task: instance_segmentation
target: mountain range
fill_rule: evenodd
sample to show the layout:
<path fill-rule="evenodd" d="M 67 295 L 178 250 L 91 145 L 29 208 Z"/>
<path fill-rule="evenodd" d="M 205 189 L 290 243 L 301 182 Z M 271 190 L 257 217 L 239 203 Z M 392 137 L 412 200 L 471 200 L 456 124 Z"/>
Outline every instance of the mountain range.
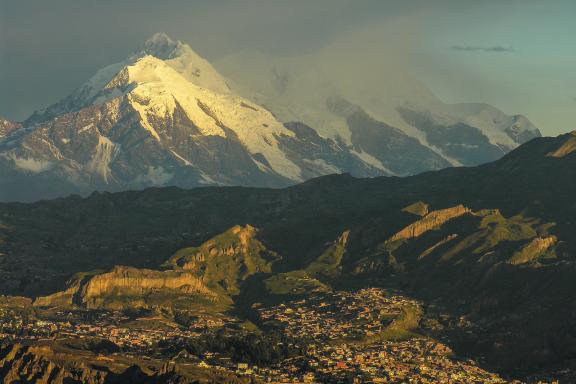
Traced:
<path fill-rule="evenodd" d="M 479 104 L 448 105 L 441 102 L 423 86 L 411 78 L 402 79 L 393 84 L 383 81 L 384 93 L 377 95 L 362 92 L 361 83 L 351 90 L 325 75 L 317 57 L 274 61 L 258 55 L 229 57 L 218 61 L 219 71 L 185 44 L 158 32 L 122 61 L 103 68 L 71 94 L 55 104 L 35 113 L 21 124 L 0 119 L 0 201 L 30 201 L 73 194 L 87 195 L 93 191 L 118 191 L 170 185 L 189 187 L 212 185 L 232 185 L 266 187 L 283 187 L 326 174 L 347 173 L 360 177 L 387 175 L 409 175 L 456 165 L 475 165 L 497 159 L 518 145 L 540 135 L 539 130 L 521 115 L 509 116 L 489 105 Z"/>
<path fill-rule="evenodd" d="M 565 369 L 576 357 L 575 312 L 573 297 L 576 245 L 574 238 L 576 207 L 576 132 L 553 138 L 536 138 L 505 155 L 502 159 L 481 166 L 453 168 L 403 178 L 393 177 L 355 178 L 347 174 L 325 176 L 283 189 L 235 187 L 210 187 L 188 190 L 170 187 L 113 193 L 92 193 L 87 199 L 76 196 L 28 204 L 0 203 L 0 293 L 34 298 L 36 306 L 100 309 L 144 308 L 161 310 L 176 317 L 183 309 L 228 310 L 250 303 L 291 298 L 336 288 L 381 285 L 406 292 L 425 302 L 425 310 L 446 313 L 458 320 L 451 325 L 433 325 L 435 338 L 450 335 L 455 350 L 484 359 L 493 368 L 516 376 Z"/>

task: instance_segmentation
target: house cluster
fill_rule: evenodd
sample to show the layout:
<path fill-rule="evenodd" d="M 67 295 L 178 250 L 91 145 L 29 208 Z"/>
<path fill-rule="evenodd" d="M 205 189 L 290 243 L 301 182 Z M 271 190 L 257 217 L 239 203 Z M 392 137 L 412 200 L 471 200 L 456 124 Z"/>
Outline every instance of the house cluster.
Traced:
<path fill-rule="evenodd" d="M 389 325 L 391 321 L 402 313 L 403 309 L 409 306 L 415 307 L 421 304 L 417 301 L 398 295 L 391 295 L 382 289 L 370 288 L 353 292 L 339 291 L 319 295 L 306 299 L 290 302 L 272 307 L 258 309 L 260 317 L 264 323 L 279 325 L 287 335 L 294 337 L 303 337 L 312 338 L 318 342 L 323 342 L 337 340 L 353 340 L 373 336 L 380 333 Z"/>
<path fill-rule="evenodd" d="M 384 337 L 394 321 L 406 315 L 407 308 L 420 308 L 421 302 L 376 288 L 354 291 L 340 291 L 318 294 L 308 298 L 267 307 L 255 306 L 263 324 L 279 329 L 288 336 L 305 342 L 306 352 L 299 356 L 286 359 L 270 366 L 256 366 L 236 361 L 218 352 L 207 352 L 197 357 L 183 349 L 171 358 L 171 363 L 213 368 L 270 383 L 486 383 L 506 383 L 504 379 L 479 367 L 474 360 L 456 358 L 450 348 L 441 342 L 417 335 Z M 47 319 L 40 319 L 19 314 L 18 312 L 0 307 L 0 339 L 14 339 L 34 341 L 46 339 L 97 337 L 106 338 L 120 347 L 122 352 L 148 359 L 156 357 L 164 360 L 167 356 L 155 356 L 157 344 L 163 341 L 175 346 L 185 346 L 187 340 L 196 338 L 207 332 L 238 323 L 238 318 L 200 315 L 187 327 L 151 326 L 154 321 L 161 322 L 162 318 L 133 319 L 118 311 L 89 313 L 88 317 L 80 318 L 73 312 L 62 311 Z"/>
<path fill-rule="evenodd" d="M 423 338 L 416 338 L 411 340 L 382 342 L 366 346 L 358 344 L 323 345 L 310 352 L 304 365 L 298 364 L 306 370 L 301 372 L 302 378 L 306 374 L 311 373 L 321 382 L 331 383 L 344 382 L 373 383 L 400 383 L 404 382 L 433 383 L 506 383 L 503 379 L 478 367 L 473 361 L 453 359 L 451 352 L 445 345 Z"/>
<path fill-rule="evenodd" d="M 374 343 L 363 342 L 368 338 L 381 332 L 408 307 L 417 307 L 420 302 L 375 288 L 350 292 L 341 291 L 320 295 L 267 308 L 257 308 L 263 322 L 280 326 L 289 336 L 312 338 L 306 356 L 283 361 L 272 368 L 251 369 L 255 374 L 268 381 L 275 382 L 290 382 L 355 383 L 396 383 L 400 382 L 437 383 L 505 383 L 503 379 L 478 367 L 474 361 L 455 359 L 447 346 L 427 338 L 417 337 L 402 341 L 382 341 Z"/>
<path fill-rule="evenodd" d="M 152 327 L 148 326 L 154 318 L 142 319 L 141 325 L 118 311 L 92 313 L 89 319 L 78 319 L 73 312 L 58 311 L 52 319 L 24 318 L 13 312 L 0 309 L 0 338 L 24 341 L 33 341 L 66 338 L 82 338 L 91 337 L 104 338 L 112 342 L 125 351 L 135 353 L 149 353 L 151 347 L 164 340 L 183 340 L 198 337 L 204 331 L 222 326 L 227 321 L 223 319 L 216 319 L 212 316 L 199 315 L 188 328 L 174 326 Z"/>

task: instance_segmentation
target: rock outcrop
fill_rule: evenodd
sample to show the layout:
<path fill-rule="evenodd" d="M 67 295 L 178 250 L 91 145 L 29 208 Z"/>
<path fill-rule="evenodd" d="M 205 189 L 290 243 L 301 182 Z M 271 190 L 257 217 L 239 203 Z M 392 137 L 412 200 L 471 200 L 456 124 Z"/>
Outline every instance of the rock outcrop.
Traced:
<path fill-rule="evenodd" d="M 173 290 L 191 294 L 197 293 L 210 294 L 210 291 L 204 286 L 200 280 L 191 274 L 185 271 L 158 271 L 128 267 L 116 267 L 111 272 L 95 276 L 89 280 L 83 290 L 83 295 L 87 300 L 118 291 L 131 296 L 139 296 L 151 292 L 161 290 Z"/>
<path fill-rule="evenodd" d="M 5 118 L 0 117 L 0 139 L 5 136 L 18 129 L 21 128 L 22 125 L 19 123 L 4 119 Z"/>
<path fill-rule="evenodd" d="M 419 261 L 420 259 L 424 258 L 432 253 L 438 248 L 444 245 L 457 238 L 459 234 L 450 234 L 450 235 L 444 238 L 435 244 L 428 248 L 418 256 Z"/>
<path fill-rule="evenodd" d="M 56 357 L 53 351 L 47 347 L 36 347 L 24 346 L 20 344 L 14 344 L 0 347 L 0 377 L 3 383 L 20 383 L 57 384 L 72 383 L 101 384 L 105 383 L 106 372 L 93 370 L 84 365 L 72 362 L 66 367 L 56 364 L 52 359 Z"/>
<path fill-rule="evenodd" d="M 557 242 L 557 238 L 554 236 L 548 236 L 546 237 L 537 237 L 535 238 L 512 256 L 510 259 L 510 264 L 517 265 L 529 263 L 536 260 L 553 246 Z"/>
<path fill-rule="evenodd" d="M 429 205 L 423 202 L 417 202 L 415 203 L 410 205 L 402 209 L 403 212 L 411 213 L 412 214 L 422 217 L 426 216 L 429 212 Z"/>
<path fill-rule="evenodd" d="M 275 295 L 298 295 L 311 294 L 314 292 L 325 292 L 331 289 L 327 282 L 332 282 L 342 275 L 342 261 L 345 254 L 350 236 L 350 231 L 348 230 L 342 233 L 334 242 L 330 243 L 324 252 L 304 269 L 295 270 L 283 273 L 279 273 L 272 276 L 264 281 L 265 287 L 270 294 Z"/>
<path fill-rule="evenodd" d="M 576 151 L 576 131 L 573 131 L 573 132 L 569 134 L 567 139 L 559 148 L 554 151 L 549 153 L 548 155 L 549 157 L 553 157 L 560 158 L 568 155 Z"/>
<path fill-rule="evenodd" d="M 471 213 L 470 209 L 462 205 L 459 205 L 454 207 L 432 211 L 427 214 L 421 219 L 409 225 L 398 232 L 389 239 L 388 243 L 401 240 L 406 240 L 416 238 L 428 231 L 434 228 L 438 227 L 455 218 Z"/>
<path fill-rule="evenodd" d="M 48 296 L 36 298 L 34 305 L 39 306 L 69 306 L 76 305 L 90 309 L 94 308 L 111 307 L 119 310 L 117 302 L 112 298 L 132 298 L 126 303 L 126 307 L 147 307 L 146 296 L 160 293 L 175 296 L 185 295 L 189 296 L 200 295 L 209 299 L 215 299 L 217 295 L 205 286 L 201 280 L 188 271 L 159 271 L 119 266 L 109 272 L 86 277 L 79 277 L 71 281 L 69 288 L 64 291 Z"/>
<path fill-rule="evenodd" d="M 51 306 L 66 307 L 75 306 L 90 309 L 112 309 L 174 307 L 174 303 L 196 298 L 205 303 L 230 303 L 229 296 L 239 293 L 239 286 L 242 281 L 257 273 L 270 273 L 273 262 L 280 259 L 279 255 L 269 250 L 256 238 L 257 230 L 250 225 L 242 226 L 237 225 L 197 247 L 186 248 L 179 251 L 164 264 L 165 270 L 144 269 L 124 266 L 115 266 L 111 271 L 103 273 L 79 273 L 67 283 L 67 289 L 48 296 L 39 297 L 34 301 L 34 306 L 45 307 Z"/>
<path fill-rule="evenodd" d="M 172 363 L 168 369 L 159 363 L 148 366 L 142 366 L 136 359 L 132 362 L 126 358 L 119 358 L 113 355 L 107 356 L 95 355 L 87 351 L 71 353 L 58 352 L 49 345 L 37 346 L 27 346 L 20 344 L 8 344 L 0 346 L 0 382 L 8 384 L 19 383 L 54 384 L 148 384 L 175 383 L 183 384 L 200 383 L 229 383 L 233 384 L 248 383 L 248 379 L 241 379 L 230 373 L 221 372 L 200 368 L 181 370 L 177 364 Z"/>

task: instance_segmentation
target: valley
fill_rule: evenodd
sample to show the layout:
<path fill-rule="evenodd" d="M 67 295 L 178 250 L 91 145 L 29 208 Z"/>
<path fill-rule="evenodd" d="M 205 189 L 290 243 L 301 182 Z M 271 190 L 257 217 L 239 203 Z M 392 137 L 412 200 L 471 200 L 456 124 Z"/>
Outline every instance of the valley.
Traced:
<path fill-rule="evenodd" d="M 72 197 L 28 204 L 0 203 L 2 292 L 5 296 L 3 331 L 12 344 L 58 343 L 65 339 L 107 340 L 109 346 L 137 359 L 169 360 L 181 352 L 184 364 L 217 366 L 240 378 L 281 380 L 291 375 L 326 382 L 348 379 L 401 381 L 413 377 L 426 377 L 432 382 L 446 379 L 461 382 L 539 382 L 569 382 L 573 379 L 572 296 L 575 245 L 570 234 L 573 230 L 574 152 L 570 150 L 573 134 L 530 141 L 497 162 L 473 168 L 456 168 L 405 178 L 384 177 L 361 180 L 347 175 L 327 176 L 285 189 L 210 187 L 188 190 L 171 187 L 118 193 L 94 193 L 89 198 Z M 153 376 L 162 374 L 158 369 L 145 371 Z M 115 352 L 102 352 L 114 361 Z"/>
<path fill-rule="evenodd" d="M 576 384 L 576 152 L 574 48 L 576 1 L 269 0 L 23 1 L 0 0 L 0 384 Z"/>
<path fill-rule="evenodd" d="M 162 373 L 158 367 L 153 368 L 155 362 L 164 361 L 171 373 L 178 374 L 190 367 L 200 370 L 215 370 L 223 374 L 267 382 L 290 382 L 297 377 L 302 382 L 361 382 L 392 383 L 416 379 L 420 382 L 450 381 L 456 383 L 503 383 L 508 381 L 479 367 L 475 360 L 458 358 L 448 346 L 425 335 L 419 324 L 423 315 L 421 303 L 377 288 L 352 291 L 335 291 L 271 306 L 255 304 L 257 326 L 232 317 L 199 315 L 195 320 L 183 326 L 156 314 L 98 311 L 51 311 L 37 310 L 32 317 L 3 305 L 0 323 L 0 331 L 4 341 L 57 351 L 63 359 L 73 360 L 79 357 L 64 357 L 66 353 L 83 354 L 97 353 L 90 364 L 99 370 L 97 362 L 113 362 L 120 365 L 129 360 L 142 361 L 152 375 L 160 377 Z M 108 381 L 110 374 L 102 376 Z"/>

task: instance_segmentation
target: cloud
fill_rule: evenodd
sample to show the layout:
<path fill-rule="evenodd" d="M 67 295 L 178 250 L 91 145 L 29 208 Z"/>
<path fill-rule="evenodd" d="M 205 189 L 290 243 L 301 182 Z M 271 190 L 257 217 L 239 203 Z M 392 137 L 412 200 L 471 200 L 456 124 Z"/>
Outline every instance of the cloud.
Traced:
<path fill-rule="evenodd" d="M 425 0 L 411 0 L 393 1 L 371 0 L 354 1 L 346 0 L 192 0 L 102 0 L 91 2 L 80 2 L 76 0 L 32 0 L 20 1 L 0 0 L 0 115 L 16 120 L 26 119 L 33 110 L 44 108 L 66 95 L 89 78 L 100 68 L 121 60 L 155 32 L 164 32 L 173 38 L 187 42 L 200 55 L 212 61 L 240 51 L 252 49 L 282 55 L 300 55 L 312 53 L 359 28 L 374 23 L 382 23 L 416 11 Z M 102 20 L 107 20 L 107 28 L 102 28 Z"/>
<path fill-rule="evenodd" d="M 469 46 L 455 45 L 450 47 L 450 50 L 454 51 L 465 52 L 485 52 L 506 53 L 511 53 L 516 51 L 512 47 L 497 46 Z"/>

